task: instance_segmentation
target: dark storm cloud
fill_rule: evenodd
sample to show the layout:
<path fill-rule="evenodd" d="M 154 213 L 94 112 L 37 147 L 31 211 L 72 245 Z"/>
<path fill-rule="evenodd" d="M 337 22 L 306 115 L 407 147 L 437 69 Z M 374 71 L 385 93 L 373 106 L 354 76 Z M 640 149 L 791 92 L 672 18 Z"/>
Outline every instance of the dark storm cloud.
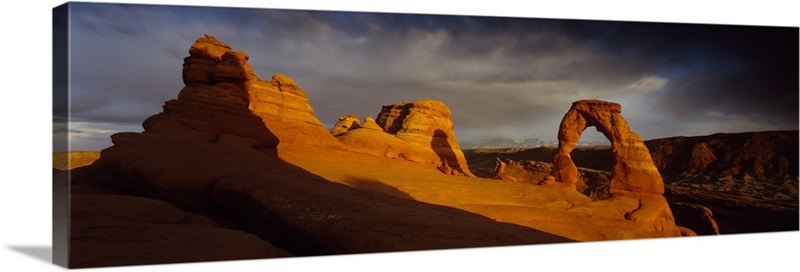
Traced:
<path fill-rule="evenodd" d="M 249 9 L 87 4 L 75 9 L 72 96 L 72 117 L 88 123 L 122 123 L 132 128 L 150 115 L 161 111 L 163 101 L 174 98 L 182 86 L 180 66 L 190 44 L 203 34 L 210 34 L 251 56 L 250 63 L 261 79 L 269 79 L 274 72 L 290 75 L 308 93 L 318 118 L 330 127 L 339 116 L 353 113 L 362 117 L 377 114 L 382 105 L 425 98 L 442 99 L 452 110 L 459 139 L 497 136 L 554 138 L 559 121 L 573 100 L 592 98 L 622 102 L 626 118 L 646 137 L 662 137 L 685 133 L 709 134 L 723 130 L 797 128 L 797 29 L 740 27 L 513 18 Z M 775 119 L 771 124 L 759 126 L 760 120 Z"/>
<path fill-rule="evenodd" d="M 721 30 L 713 41 L 713 48 L 702 52 L 706 60 L 701 66 L 688 68 L 684 75 L 677 75 L 674 81 L 667 87 L 672 91 L 662 97 L 663 103 L 678 116 L 691 116 L 708 110 L 741 115 L 755 115 L 767 121 L 797 124 L 798 98 L 798 29 L 779 28 L 732 27 Z"/>
<path fill-rule="evenodd" d="M 658 98 L 659 107 L 683 120 L 710 112 L 722 112 L 733 115 L 754 115 L 766 120 L 777 119 L 786 124 L 797 124 L 798 106 L 798 28 L 648 23 L 649 24 L 608 23 L 607 27 L 596 28 L 604 24 L 585 25 L 589 30 L 572 29 L 575 37 L 600 46 L 605 50 L 621 56 L 639 57 L 650 64 L 638 66 L 669 78 L 670 82 L 666 85 Z"/>

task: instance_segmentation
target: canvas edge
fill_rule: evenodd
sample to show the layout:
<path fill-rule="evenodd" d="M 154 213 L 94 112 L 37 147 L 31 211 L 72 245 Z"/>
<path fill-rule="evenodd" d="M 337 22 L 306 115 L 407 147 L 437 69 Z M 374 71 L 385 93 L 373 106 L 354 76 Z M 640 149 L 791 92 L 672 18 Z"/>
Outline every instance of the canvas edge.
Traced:
<path fill-rule="evenodd" d="M 52 49 L 53 57 L 52 61 L 53 121 L 53 153 L 57 150 L 69 150 L 68 139 L 59 139 L 59 137 L 68 137 L 61 133 L 56 133 L 58 128 L 55 120 L 58 109 L 69 109 L 68 97 L 69 87 L 69 26 L 69 3 L 65 3 L 52 9 Z M 53 202 L 52 225 L 52 263 L 64 267 L 69 267 L 69 175 L 63 175 L 64 179 L 56 180 L 55 174 L 52 184 Z"/>

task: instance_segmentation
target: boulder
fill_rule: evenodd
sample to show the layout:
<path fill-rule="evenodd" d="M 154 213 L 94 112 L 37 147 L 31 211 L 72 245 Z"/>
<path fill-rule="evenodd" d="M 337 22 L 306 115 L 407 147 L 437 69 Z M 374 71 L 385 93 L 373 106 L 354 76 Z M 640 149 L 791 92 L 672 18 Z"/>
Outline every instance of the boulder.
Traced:
<path fill-rule="evenodd" d="M 375 120 L 375 119 L 370 116 L 367 116 L 364 121 L 361 125 L 363 128 L 372 130 L 383 131 L 383 128 L 378 125 Z"/>
<path fill-rule="evenodd" d="M 337 136 L 356 129 L 361 127 L 361 123 L 359 117 L 351 114 L 345 116 L 339 117 L 337 122 L 331 130 L 331 135 Z"/>
<path fill-rule="evenodd" d="M 700 205 L 681 202 L 672 204 L 672 208 L 674 211 L 677 222 L 686 227 L 694 231 L 698 235 L 719 235 L 720 231 L 716 222 L 713 217 L 712 211 L 707 207 Z"/>

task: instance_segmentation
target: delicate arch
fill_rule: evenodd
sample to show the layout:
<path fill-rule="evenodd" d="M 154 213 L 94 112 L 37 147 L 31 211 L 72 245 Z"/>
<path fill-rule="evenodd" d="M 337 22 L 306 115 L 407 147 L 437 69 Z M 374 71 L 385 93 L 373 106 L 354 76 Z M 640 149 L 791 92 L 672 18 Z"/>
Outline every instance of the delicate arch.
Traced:
<path fill-rule="evenodd" d="M 607 138 L 611 144 L 615 160 L 611 172 L 610 193 L 617 195 L 625 195 L 645 193 L 662 195 L 664 191 L 663 181 L 649 153 L 640 136 L 632 131 L 627 122 L 621 115 L 621 106 L 617 103 L 598 100 L 581 100 L 573 103 L 570 109 L 563 118 L 559 128 L 558 137 L 559 143 L 557 153 L 554 158 L 553 169 L 550 176 L 543 182 L 544 185 L 576 189 L 576 184 L 578 180 L 578 171 L 570 156 L 571 152 L 575 147 L 585 129 L 593 126 Z"/>

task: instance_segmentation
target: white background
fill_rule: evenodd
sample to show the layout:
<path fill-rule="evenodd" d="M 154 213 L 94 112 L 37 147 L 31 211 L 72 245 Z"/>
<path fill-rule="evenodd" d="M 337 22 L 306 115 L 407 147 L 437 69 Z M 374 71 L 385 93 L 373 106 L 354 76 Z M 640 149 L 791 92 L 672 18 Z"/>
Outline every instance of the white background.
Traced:
<path fill-rule="evenodd" d="M 338 270 L 357 271 L 397 271 L 445 269 L 449 271 L 566 270 L 668 271 L 672 270 L 749 271 L 783 271 L 796 269 L 800 242 L 800 231 L 767 234 L 731 235 L 720 237 L 685 238 L 513 247 L 485 249 L 299 258 L 93 269 L 91 271 L 258 271 Z M 0 166 L 1 180 L 0 194 L 0 271 L 56 271 L 62 269 L 49 263 L 48 248 L 51 244 L 51 91 L 51 9 L 64 2 L 56 1 L 5 1 L 1 11 L 2 24 L 0 90 L 2 125 L 0 140 L 4 157 Z M 215 0 L 205 1 L 124 1 L 128 3 L 144 3 L 338 10 L 481 15 L 552 18 L 603 19 L 614 20 L 798 26 L 797 9 L 790 1 L 598 1 L 548 1 L 544 3 L 504 0 L 470 2 L 466 1 L 400 0 L 389 3 L 382 1 L 264 1 Z"/>

